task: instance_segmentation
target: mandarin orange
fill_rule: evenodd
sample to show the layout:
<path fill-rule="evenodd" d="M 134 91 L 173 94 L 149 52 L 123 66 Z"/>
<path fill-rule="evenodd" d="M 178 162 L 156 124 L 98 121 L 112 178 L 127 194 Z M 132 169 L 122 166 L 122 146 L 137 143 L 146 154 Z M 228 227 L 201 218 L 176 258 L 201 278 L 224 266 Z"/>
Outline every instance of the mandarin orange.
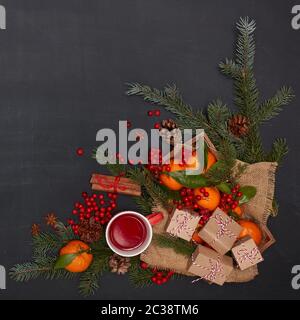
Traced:
<path fill-rule="evenodd" d="M 65 246 L 60 250 L 60 256 L 68 254 L 78 254 L 72 261 L 72 262 L 64 268 L 67 270 L 76 273 L 85 271 L 90 265 L 93 259 L 93 255 L 87 252 L 91 249 L 90 248 L 87 244 L 79 240 L 72 240 Z"/>

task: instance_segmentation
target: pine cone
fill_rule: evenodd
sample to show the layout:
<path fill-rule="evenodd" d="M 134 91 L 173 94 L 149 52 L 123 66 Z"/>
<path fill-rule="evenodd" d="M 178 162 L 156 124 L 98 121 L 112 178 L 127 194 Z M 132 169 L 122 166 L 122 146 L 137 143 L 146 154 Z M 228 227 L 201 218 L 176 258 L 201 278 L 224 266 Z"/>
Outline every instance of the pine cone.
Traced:
<path fill-rule="evenodd" d="M 174 129 L 178 128 L 177 127 L 176 123 L 171 119 L 165 119 L 167 120 L 162 120 L 161 123 L 161 125 L 160 125 L 162 129 L 163 129 L 163 128 L 168 130 L 171 131 Z"/>
<path fill-rule="evenodd" d="M 102 232 L 102 227 L 99 223 L 95 221 L 94 217 L 92 217 L 88 220 L 84 220 L 79 224 L 78 233 L 79 236 L 81 240 L 87 243 L 92 243 L 97 241 L 100 239 Z"/>
<path fill-rule="evenodd" d="M 249 126 L 250 124 L 248 118 L 242 115 L 238 114 L 239 115 L 234 115 L 229 121 L 228 123 L 229 129 L 234 136 L 239 137 L 247 135 L 249 130 Z"/>
<path fill-rule="evenodd" d="M 172 119 L 166 119 L 161 122 L 160 127 L 159 134 L 165 142 L 170 144 L 173 145 L 174 145 L 174 141 L 179 141 L 177 142 L 181 143 L 181 133 L 176 124 Z"/>
<path fill-rule="evenodd" d="M 114 254 L 110 257 L 109 262 L 109 267 L 111 268 L 111 272 L 118 273 L 116 274 L 122 275 L 128 272 L 129 267 L 131 266 L 130 259 L 131 258 L 122 257 L 117 254 Z"/>

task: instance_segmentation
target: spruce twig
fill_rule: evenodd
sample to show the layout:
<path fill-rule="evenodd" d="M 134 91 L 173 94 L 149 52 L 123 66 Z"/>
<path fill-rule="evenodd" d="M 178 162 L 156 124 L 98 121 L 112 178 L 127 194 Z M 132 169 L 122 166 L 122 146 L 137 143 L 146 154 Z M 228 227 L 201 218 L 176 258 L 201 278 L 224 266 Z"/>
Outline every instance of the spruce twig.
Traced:
<path fill-rule="evenodd" d="M 154 241 L 158 246 L 163 247 L 172 248 L 176 253 L 188 256 L 191 256 L 195 249 L 194 245 L 182 239 L 174 237 L 164 234 L 155 234 L 153 237 Z"/>

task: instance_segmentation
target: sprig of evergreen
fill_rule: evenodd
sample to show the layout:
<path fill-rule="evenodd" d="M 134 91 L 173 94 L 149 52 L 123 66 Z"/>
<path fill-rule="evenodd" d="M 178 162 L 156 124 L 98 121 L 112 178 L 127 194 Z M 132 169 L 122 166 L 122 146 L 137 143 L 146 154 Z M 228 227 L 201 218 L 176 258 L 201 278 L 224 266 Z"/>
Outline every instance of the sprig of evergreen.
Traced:
<path fill-rule="evenodd" d="M 176 253 L 188 256 L 191 256 L 194 251 L 196 247 L 192 244 L 182 239 L 170 236 L 166 234 L 155 234 L 153 237 L 153 241 L 159 246 L 161 247 L 172 248 Z"/>
<path fill-rule="evenodd" d="M 278 90 L 276 94 L 271 98 L 264 101 L 260 106 L 257 115 L 256 114 L 257 120 L 255 120 L 259 123 L 267 121 L 278 115 L 282 109 L 282 107 L 287 105 L 292 101 L 295 96 L 294 96 L 292 88 L 284 86 L 282 88 Z"/>
<path fill-rule="evenodd" d="M 140 261 L 139 257 L 133 257 L 135 258 L 131 258 L 131 265 L 128 272 L 130 281 L 135 287 L 140 288 L 150 286 L 154 284 L 151 280 L 151 276 L 152 278 L 153 274 L 150 269 L 142 269 L 140 266 Z"/>
<path fill-rule="evenodd" d="M 99 288 L 99 284 L 100 278 L 104 271 L 108 270 L 108 264 L 109 258 L 112 254 L 112 252 L 107 245 L 104 238 L 98 242 L 91 245 L 92 252 L 93 256 L 93 261 L 91 265 L 80 277 L 79 288 L 79 292 L 84 296 L 89 296 L 95 293 Z"/>
<path fill-rule="evenodd" d="M 33 237 L 33 261 L 21 264 L 17 264 L 10 269 L 10 277 L 17 281 L 27 281 L 31 279 L 35 279 L 40 276 L 41 276 L 47 279 L 62 278 L 71 278 L 75 275 L 63 269 L 55 269 L 54 267 L 59 249 L 68 241 L 77 238 L 70 227 L 66 227 L 62 222 L 58 222 L 55 226 L 54 232 L 47 232 L 41 233 Z"/>

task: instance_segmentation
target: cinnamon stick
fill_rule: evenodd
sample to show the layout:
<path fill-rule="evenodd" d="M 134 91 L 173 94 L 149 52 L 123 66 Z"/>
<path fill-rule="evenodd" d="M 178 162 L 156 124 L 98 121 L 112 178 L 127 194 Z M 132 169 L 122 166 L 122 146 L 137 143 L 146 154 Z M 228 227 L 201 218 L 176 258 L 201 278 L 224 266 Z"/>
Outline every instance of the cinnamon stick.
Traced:
<path fill-rule="evenodd" d="M 109 176 L 100 174 L 92 174 L 92 176 L 90 182 L 92 185 L 92 190 L 102 191 L 107 192 L 112 192 L 129 195 L 136 196 L 140 196 L 141 194 L 141 186 L 134 181 L 128 178 L 122 177 Z"/>

